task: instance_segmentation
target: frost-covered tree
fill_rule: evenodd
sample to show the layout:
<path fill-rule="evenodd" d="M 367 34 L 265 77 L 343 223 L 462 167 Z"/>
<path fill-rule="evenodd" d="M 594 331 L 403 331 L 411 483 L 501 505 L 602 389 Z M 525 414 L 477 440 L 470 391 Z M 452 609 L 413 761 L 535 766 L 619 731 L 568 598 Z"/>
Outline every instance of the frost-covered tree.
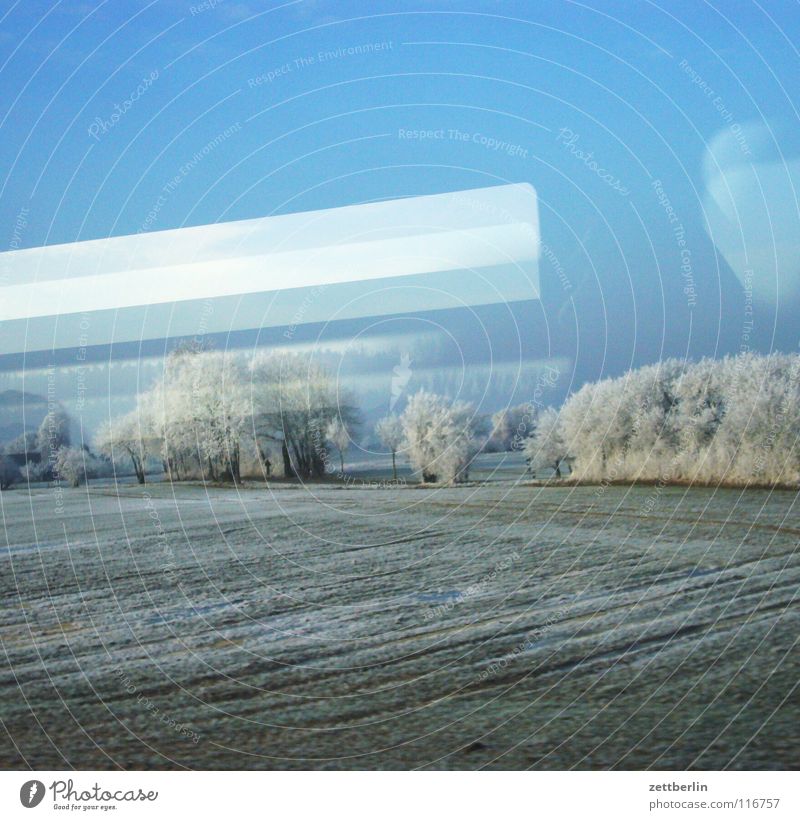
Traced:
<path fill-rule="evenodd" d="M 589 480 L 602 477 L 606 468 L 609 455 L 603 429 L 598 424 L 602 407 L 608 408 L 598 396 L 598 386 L 595 382 L 584 385 L 565 402 L 559 413 L 559 432 L 568 454 L 574 457 L 574 470 L 576 477 Z"/>
<path fill-rule="evenodd" d="M 558 412 L 551 408 L 546 408 L 538 417 L 536 429 L 533 436 L 526 439 L 524 451 L 529 463 L 531 471 L 535 474 L 538 469 L 552 469 L 556 478 L 561 478 L 561 464 L 567 455 L 566 447 L 561 435 L 561 428 Z"/>
<path fill-rule="evenodd" d="M 718 360 L 702 360 L 696 363 L 669 360 L 632 371 L 620 377 L 585 385 L 566 400 L 554 426 L 567 454 L 573 458 L 575 478 L 592 481 L 641 480 L 749 484 L 794 484 L 800 482 L 800 356 L 780 354 L 762 355 L 750 354 Z"/>
<path fill-rule="evenodd" d="M 396 454 L 403 447 L 405 439 L 405 435 L 401 419 L 395 415 L 390 415 L 379 420 L 376 425 L 375 431 L 381 443 L 391 451 L 392 457 L 393 480 L 397 481 Z"/>
<path fill-rule="evenodd" d="M 421 390 L 409 399 L 401 418 L 409 458 L 414 469 L 421 473 L 423 480 L 427 482 L 441 481 L 451 483 L 466 477 L 470 461 L 475 453 L 476 420 L 473 407 L 463 402 L 454 402 L 441 396 Z"/>
<path fill-rule="evenodd" d="M 31 454 L 38 451 L 37 443 L 38 439 L 37 433 L 29 431 L 19 435 L 1 447 L 0 451 L 9 454 Z"/>
<path fill-rule="evenodd" d="M 241 441 L 246 418 L 246 404 L 242 388 L 242 376 L 237 362 L 221 354 L 203 353 L 186 360 L 192 366 L 184 367 L 191 382 L 188 395 L 178 385 L 173 388 L 186 397 L 189 407 L 185 418 L 196 442 L 198 451 L 208 465 L 211 479 L 230 478 L 235 481 L 240 480 L 240 463 Z"/>
<path fill-rule="evenodd" d="M 753 482 L 767 484 L 800 482 L 800 356 L 776 354 L 766 357 L 750 354 L 727 362 L 726 409 L 710 446 L 709 468 L 718 474 L 724 471 L 726 479 L 739 483 Z"/>
<path fill-rule="evenodd" d="M 649 473 L 657 475 L 659 467 L 675 444 L 676 436 L 673 424 L 675 362 L 665 362 L 658 365 L 630 372 L 621 377 L 587 384 L 569 398 L 559 413 L 561 437 L 570 455 L 574 456 L 576 478 L 588 480 L 616 480 L 633 474 L 643 478 Z"/>
<path fill-rule="evenodd" d="M 124 456 L 129 458 L 139 485 L 145 483 L 148 449 L 149 433 L 137 411 L 133 411 L 123 416 L 106 422 L 98 429 L 95 438 L 95 446 L 98 451 L 108 456 L 114 462 Z"/>
<path fill-rule="evenodd" d="M 491 432 L 484 448 L 487 452 L 504 452 L 524 449 L 526 439 L 534 433 L 536 425 L 536 417 L 535 406 L 529 403 L 502 409 L 496 412 L 491 418 Z"/>
<path fill-rule="evenodd" d="M 82 448 L 65 446 L 58 450 L 55 457 L 54 472 L 56 477 L 67 482 L 73 487 L 77 487 L 86 482 L 88 469 L 87 460 L 91 462 L 92 458 L 90 454 Z"/>
<path fill-rule="evenodd" d="M 340 470 L 343 475 L 344 471 L 344 453 L 350 444 L 351 438 L 349 431 L 339 416 L 335 416 L 329 423 L 326 430 L 326 436 L 328 441 L 336 448 L 340 458 Z"/>
<path fill-rule="evenodd" d="M 352 397 L 338 390 L 328 371 L 311 357 L 303 354 L 265 352 L 255 356 L 251 362 L 248 398 L 253 435 L 260 448 L 266 442 L 275 442 L 281 449 L 285 477 L 299 476 L 304 479 L 323 476 L 325 472 L 326 451 L 325 446 L 328 426 L 334 418 L 338 418 L 346 428 L 351 429 L 360 421 Z"/>
<path fill-rule="evenodd" d="M 143 437 L 150 440 L 152 450 L 160 450 L 165 473 L 176 479 L 196 469 L 200 475 L 213 481 L 228 479 L 239 482 L 242 444 L 247 429 L 248 407 L 243 367 L 236 356 L 191 348 L 182 348 L 168 357 L 162 377 L 138 405 Z"/>
<path fill-rule="evenodd" d="M 623 475 L 652 480 L 671 480 L 675 475 L 677 464 L 674 458 L 679 446 L 680 434 L 679 400 L 676 388 L 681 375 L 686 367 L 685 363 L 675 360 L 667 360 L 654 365 L 646 366 L 627 374 L 620 380 L 612 383 L 619 396 L 619 418 L 623 426 L 618 447 L 620 468 Z"/>

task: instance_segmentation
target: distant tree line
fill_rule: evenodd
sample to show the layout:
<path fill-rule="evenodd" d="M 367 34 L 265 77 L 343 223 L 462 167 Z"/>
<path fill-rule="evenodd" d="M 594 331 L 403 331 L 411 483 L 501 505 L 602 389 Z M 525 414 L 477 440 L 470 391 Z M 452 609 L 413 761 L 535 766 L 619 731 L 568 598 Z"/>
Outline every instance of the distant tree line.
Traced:
<path fill-rule="evenodd" d="M 71 420 L 65 410 L 58 404 L 49 409 L 36 432 L 25 432 L 0 446 L 0 490 L 9 489 L 13 484 L 21 482 L 31 483 L 55 480 L 63 480 L 74 486 L 78 486 L 89 478 L 108 476 L 112 471 L 109 461 L 94 455 L 85 443 L 81 447 L 72 445 L 70 432 Z"/>
<path fill-rule="evenodd" d="M 61 406 L 55 405 L 49 409 L 36 432 L 27 431 L 0 446 L 0 490 L 4 490 L 23 480 L 35 482 L 63 477 L 72 483 L 76 482 L 78 475 L 78 463 L 83 474 L 94 471 L 100 471 L 102 467 L 86 448 L 71 447 L 70 418 Z"/>
<path fill-rule="evenodd" d="M 397 458 L 406 459 L 423 482 L 451 484 L 467 480 L 477 453 L 523 450 L 533 473 L 590 482 L 633 481 L 788 484 L 800 483 L 800 355 L 746 355 L 717 360 L 705 359 L 694 364 L 672 359 L 581 387 L 557 410 L 530 403 L 503 409 L 487 420 L 470 404 L 421 390 L 409 398 L 402 413 L 379 420 L 374 431 L 392 457 L 393 477 L 397 480 Z M 243 475 L 314 479 L 345 470 L 345 454 L 362 419 L 352 396 L 339 388 L 328 371 L 306 354 L 266 350 L 246 357 L 181 347 L 168 356 L 161 376 L 127 414 L 108 420 L 97 433 L 94 445 L 100 456 L 70 445 L 68 417 L 61 410 L 49 413 L 38 432 L 6 445 L 0 457 L 0 490 L 23 478 L 36 480 L 49 475 L 76 485 L 110 471 L 131 473 L 143 484 L 149 470 L 163 471 L 170 480 L 240 481 Z M 40 453 L 38 464 L 15 465 L 7 454 L 20 451 Z"/>

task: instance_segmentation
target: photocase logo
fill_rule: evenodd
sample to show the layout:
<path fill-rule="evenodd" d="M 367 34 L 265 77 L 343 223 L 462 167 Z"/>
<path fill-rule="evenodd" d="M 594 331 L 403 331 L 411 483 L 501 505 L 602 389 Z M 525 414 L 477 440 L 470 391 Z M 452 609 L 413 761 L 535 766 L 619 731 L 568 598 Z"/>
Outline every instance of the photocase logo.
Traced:
<path fill-rule="evenodd" d="M 391 390 L 390 413 L 394 408 L 408 384 L 412 374 L 410 354 L 402 352 L 399 364 L 394 367 L 391 382 Z"/>
<path fill-rule="evenodd" d="M 36 807 L 43 799 L 45 792 L 45 787 L 42 782 L 35 779 L 25 782 L 20 789 L 20 800 L 23 806 L 30 808 Z"/>

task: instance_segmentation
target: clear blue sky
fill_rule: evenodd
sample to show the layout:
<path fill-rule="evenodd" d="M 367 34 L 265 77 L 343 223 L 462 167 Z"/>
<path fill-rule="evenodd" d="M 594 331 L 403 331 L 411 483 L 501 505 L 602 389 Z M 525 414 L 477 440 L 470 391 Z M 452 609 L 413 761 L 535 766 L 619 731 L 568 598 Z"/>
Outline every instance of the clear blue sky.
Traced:
<path fill-rule="evenodd" d="M 667 355 L 732 353 L 742 346 L 796 348 L 800 234 L 797 204 L 800 6 L 792 2 L 520 2 L 421 0 L 414 2 L 202 2 L 89 2 L 4 3 L 0 27 L 0 241 L 4 250 L 511 182 L 531 182 L 539 193 L 543 243 L 542 277 L 550 331 L 582 335 L 587 349 L 597 333 L 614 368 Z M 744 332 L 751 283 L 757 305 L 752 334 Z"/>

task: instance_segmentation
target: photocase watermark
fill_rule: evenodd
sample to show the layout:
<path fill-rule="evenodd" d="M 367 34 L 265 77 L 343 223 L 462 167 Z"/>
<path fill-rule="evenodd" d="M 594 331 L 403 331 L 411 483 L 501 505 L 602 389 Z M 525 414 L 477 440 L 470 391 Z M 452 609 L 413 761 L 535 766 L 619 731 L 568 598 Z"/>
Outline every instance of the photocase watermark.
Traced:
<path fill-rule="evenodd" d="M 508 156 L 513 158 L 517 157 L 523 159 L 528 159 L 528 149 L 520 145 L 478 132 L 468 132 L 453 128 L 425 129 L 415 129 L 399 128 L 398 133 L 398 140 L 417 141 L 421 142 L 435 140 L 447 140 L 456 142 L 477 144 L 491 151 L 504 153 Z"/>
<path fill-rule="evenodd" d="M 673 233 L 680 255 L 680 269 L 683 282 L 683 291 L 687 298 L 687 306 L 691 309 L 696 306 L 696 291 L 693 271 L 691 250 L 687 245 L 685 228 L 670 200 L 664 190 L 660 179 L 655 179 L 651 184 L 657 196 L 659 203 L 664 210 L 673 229 Z"/>
<path fill-rule="evenodd" d="M 27 808 L 33 808 L 39 805 L 45 794 L 45 786 L 41 781 L 33 779 L 25 782 L 20 789 L 20 802 Z"/>
<path fill-rule="evenodd" d="M 196 169 L 199 164 L 229 138 L 241 131 L 242 126 L 240 122 L 236 122 L 217 135 L 199 150 L 195 152 L 190 160 L 180 166 L 176 174 L 162 186 L 161 192 L 147 214 L 145 219 L 137 233 L 144 233 L 151 229 L 157 222 L 160 212 L 168 202 L 170 197 L 180 186 L 185 179 Z"/>
<path fill-rule="evenodd" d="M 30 214 L 30 209 L 24 205 L 18 212 L 14 222 L 11 238 L 9 242 L 8 249 L 12 251 L 19 250 L 22 242 L 22 235 L 24 231 L 28 226 L 28 217 Z M 4 271 L 0 280 L 4 284 L 8 278 L 8 272 Z"/>
<path fill-rule="evenodd" d="M 149 89 L 159 77 L 159 71 L 155 69 L 145 77 L 128 97 L 120 103 L 114 103 L 113 111 L 106 119 L 97 115 L 88 128 L 86 132 L 98 142 L 118 124 L 122 118 Z"/>
<path fill-rule="evenodd" d="M 393 41 L 381 41 L 341 47 L 331 50 L 321 50 L 313 54 L 304 55 L 285 62 L 247 80 L 247 86 L 251 89 L 273 82 L 288 75 L 311 67 L 354 56 L 374 54 L 393 50 L 394 46 Z"/>
<path fill-rule="evenodd" d="M 340 473 L 337 477 L 341 479 L 345 486 L 359 487 L 369 489 L 387 489 L 399 487 L 405 487 L 407 483 L 406 479 L 402 477 L 395 479 L 364 479 L 352 475 Z"/>
<path fill-rule="evenodd" d="M 99 808 L 103 810 L 116 809 L 114 803 L 137 802 L 153 802 L 157 800 L 159 795 L 158 791 L 138 789 L 123 789 L 113 790 L 105 789 L 98 783 L 94 783 L 92 787 L 86 789 L 75 786 L 74 782 L 71 778 L 67 780 L 56 780 L 48 787 L 52 793 L 53 809 L 60 809 L 70 808 L 76 810 L 80 808 L 86 810 Z M 57 805 L 59 800 L 65 805 Z M 87 804 L 81 807 L 80 803 Z"/>
<path fill-rule="evenodd" d="M 593 151 L 585 151 L 578 146 L 580 135 L 569 128 L 563 127 L 559 130 L 556 140 L 564 145 L 576 159 L 580 161 L 610 187 L 622 196 L 627 197 L 630 193 L 629 189 L 622 184 L 621 180 L 599 164 L 595 158 Z"/>
<path fill-rule="evenodd" d="M 710 101 L 722 120 L 729 128 L 743 155 L 749 157 L 752 152 L 741 125 L 736 120 L 733 113 L 726 105 L 724 101 L 693 67 L 689 64 L 686 59 L 682 59 L 679 66 L 692 82 Z"/>
<path fill-rule="evenodd" d="M 122 669 L 117 667 L 114 672 L 127 693 L 131 695 L 135 694 L 137 700 L 152 716 L 160 721 L 177 733 L 190 739 L 195 745 L 199 743 L 201 737 L 193 730 L 184 724 L 177 722 L 167 714 L 160 709 L 152 700 L 138 690 L 136 686 Z"/>
<path fill-rule="evenodd" d="M 28 217 L 30 213 L 30 209 L 24 206 L 18 212 L 13 225 L 11 237 L 8 246 L 8 251 L 15 251 L 21 249 L 23 233 L 28 226 Z M 4 261 L 3 269 L 0 273 L 0 286 L 8 284 L 10 280 L 10 274 L 7 261 Z"/>

